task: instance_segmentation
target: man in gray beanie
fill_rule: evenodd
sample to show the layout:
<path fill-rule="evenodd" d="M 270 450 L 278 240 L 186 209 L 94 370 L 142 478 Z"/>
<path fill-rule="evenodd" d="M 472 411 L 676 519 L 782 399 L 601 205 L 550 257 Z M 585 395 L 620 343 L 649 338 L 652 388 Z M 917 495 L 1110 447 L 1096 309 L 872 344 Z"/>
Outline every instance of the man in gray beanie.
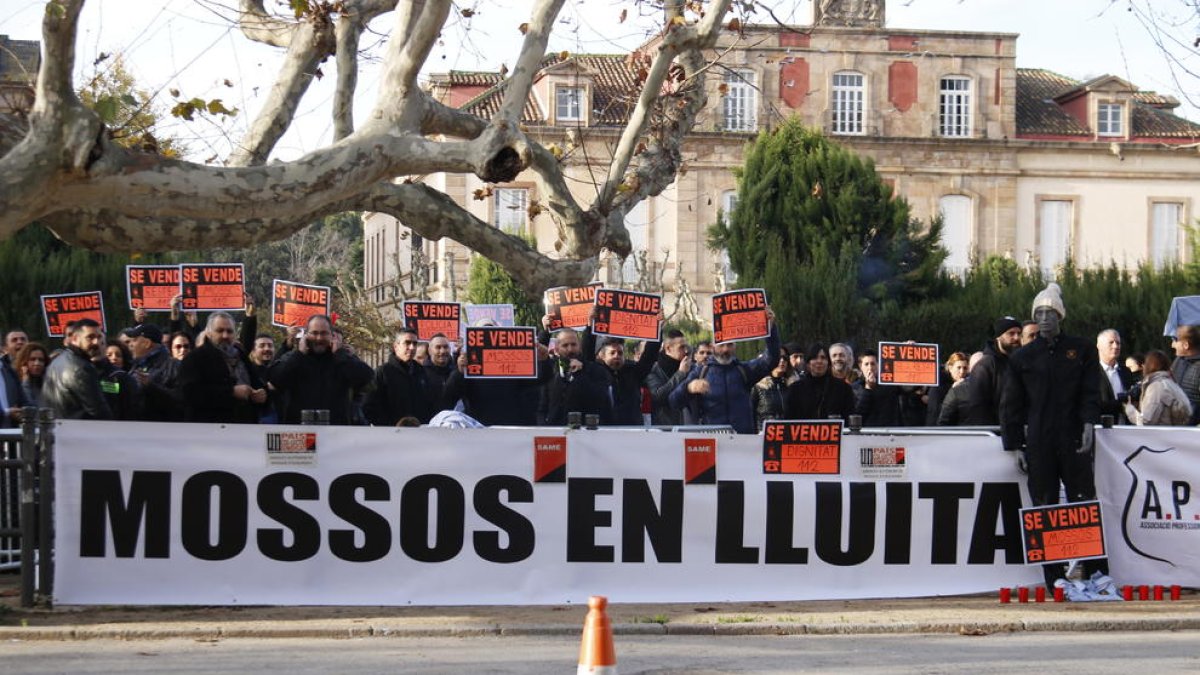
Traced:
<path fill-rule="evenodd" d="M 1060 324 L 1066 314 L 1059 286 L 1051 282 L 1033 301 L 1033 318 L 1039 326 L 1039 338 L 1012 354 L 1000 409 L 1003 449 L 1012 452 L 1019 465 L 1027 466 L 1029 493 L 1034 506 L 1058 504 L 1061 480 L 1070 503 L 1096 499 L 1093 472 L 1094 424 L 1100 420 L 1099 383 L 1101 375 L 1097 350 L 1091 341 L 1061 334 Z M 1045 582 L 1052 592 L 1057 580 L 1065 579 L 1065 568 L 1060 562 L 1044 565 Z M 1084 561 L 1085 578 L 1095 572 L 1107 573 L 1107 561 L 1101 559 Z"/>

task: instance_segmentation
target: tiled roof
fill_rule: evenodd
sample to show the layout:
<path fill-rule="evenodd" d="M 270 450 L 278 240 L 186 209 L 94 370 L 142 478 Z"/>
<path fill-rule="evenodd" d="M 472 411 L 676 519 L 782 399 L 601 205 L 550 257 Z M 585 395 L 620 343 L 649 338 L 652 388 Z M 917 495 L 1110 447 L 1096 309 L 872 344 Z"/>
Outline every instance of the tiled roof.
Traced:
<path fill-rule="evenodd" d="M 1016 117 L 1018 134 L 1024 136 L 1075 136 L 1090 138 L 1093 134 L 1089 128 L 1067 113 L 1054 101 L 1056 97 L 1081 86 L 1081 82 L 1044 69 L 1017 69 L 1017 94 Z M 1200 125 L 1173 114 L 1169 110 L 1179 104 L 1175 99 L 1152 92 L 1134 92 L 1132 98 L 1132 138 L 1200 138 Z"/>
<path fill-rule="evenodd" d="M 636 73 L 627 63 L 627 57 L 623 55 L 605 55 L 571 54 L 565 61 L 559 53 L 546 56 L 542 63 L 542 69 L 564 62 L 577 63 L 580 69 L 592 75 L 592 124 L 598 126 L 623 126 L 636 103 L 636 98 L 640 90 Z M 499 73 L 494 73 L 497 83 L 461 107 L 466 110 L 488 119 L 497 113 L 508 81 L 500 81 Z M 528 124 L 544 124 L 548 118 L 531 96 L 525 107 L 522 122 Z"/>
<path fill-rule="evenodd" d="M 22 40 L 11 40 L 5 35 L 0 35 L 0 82 L 31 84 L 36 78 L 40 63 L 40 43 L 36 41 Z"/>
<path fill-rule="evenodd" d="M 500 73 L 487 71 L 455 71 L 453 70 L 448 73 L 448 83 L 452 86 L 483 86 L 490 87 L 500 83 L 503 79 Z"/>

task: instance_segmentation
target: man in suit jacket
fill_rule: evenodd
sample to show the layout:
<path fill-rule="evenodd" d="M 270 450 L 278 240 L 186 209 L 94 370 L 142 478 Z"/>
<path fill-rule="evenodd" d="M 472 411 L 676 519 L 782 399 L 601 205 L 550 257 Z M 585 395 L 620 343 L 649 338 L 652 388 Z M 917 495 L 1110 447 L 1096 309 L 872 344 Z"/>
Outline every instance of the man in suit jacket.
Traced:
<path fill-rule="evenodd" d="M 1123 363 L 1120 357 L 1121 351 L 1121 337 L 1116 329 L 1108 328 L 1098 334 L 1096 343 L 1101 369 L 1101 383 L 1099 389 L 1101 415 L 1113 415 L 1115 424 L 1126 424 L 1130 423 L 1123 411 L 1123 401 L 1128 398 L 1128 393 L 1135 381 L 1135 377 Z"/>

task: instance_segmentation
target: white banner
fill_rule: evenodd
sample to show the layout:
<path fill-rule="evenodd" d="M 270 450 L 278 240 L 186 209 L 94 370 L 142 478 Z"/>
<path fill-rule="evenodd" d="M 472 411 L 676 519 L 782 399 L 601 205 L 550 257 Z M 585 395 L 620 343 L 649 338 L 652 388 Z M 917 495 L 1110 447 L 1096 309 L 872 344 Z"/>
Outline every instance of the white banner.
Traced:
<path fill-rule="evenodd" d="M 1173 427 L 1122 427 L 1098 432 L 1096 483 L 1104 515 L 1105 535 L 1110 551 L 1110 565 L 1114 577 L 1120 584 L 1200 586 L 1200 494 L 1193 494 L 1193 486 L 1200 486 L 1200 429 Z"/>
<path fill-rule="evenodd" d="M 1041 570 L 1023 566 L 1017 510 L 1027 502 L 1024 483 L 995 438 L 964 435 L 917 436 L 845 435 L 838 476 L 764 475 L 761 436 L 718 437 L 714 484 L 684 481 L 686 434 L 633 431 L 232 426 L 62 421 L 57 433 L 56 602 L 68 604 L 302 604 L 376 605 L 529 604 L 580 602 L 590 594 L 603 594 L 617 602 L 698 602 L 928 596 L 991 592 L 1002 586 L 1039 583 Z M 537 475 L 565 482 L 533 482 L 535 436 L 543 450 L 559 447 L 549 436 L 566 436 L 566 473 L 541 464 Z M 689 480 L 712 476 L 691 466 Z"/>

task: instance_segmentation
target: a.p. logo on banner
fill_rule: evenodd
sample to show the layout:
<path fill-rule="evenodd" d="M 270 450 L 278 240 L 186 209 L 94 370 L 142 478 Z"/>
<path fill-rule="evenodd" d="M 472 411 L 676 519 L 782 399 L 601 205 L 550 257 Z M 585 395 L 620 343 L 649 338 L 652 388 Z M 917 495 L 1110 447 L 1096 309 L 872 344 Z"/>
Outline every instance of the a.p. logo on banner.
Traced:
<path fill-rule="evenodd" d="M 1106 557 L 1100 501 L 1091 501 L 1020 509 L 1026 565 L 1031 565 Z"/>
<path fill-rule="evenodd" d="M 714 295 L 712 301 L 714 329 L 714 342 L 719 343 L 753 340 L 767 337 L 769 333 L 769 322 L 766 310 L 766 294 L 764 289 L 743 289 Z"/>
<path fill-rule="evenodd" d="M 51 337 L 64 337 L 67 325 L 75 321 L 86 318 L 92 319 L 99 323 L 102 331 L 106 331 L 103 306 L 102 291 L 46 295 L 41 295 L 41 302 L 47 333 Z"/>
<path fill-rule="evenodd" d="M 310 317 L 316 315 L 328 315 L 330 310 L 330 288 L 324 286 L 308 285 L 290 281 L 275 279 L 273 283 L 272 302 L 272 325 L 286 328 L 294 326 L 305 325 Z"/>
<path fill-rule="evenodd" d="M 762 461 L 764 474 L 824 474 L 835 475 L 840 473 L 842 422 L 838 420 L 813 420 L 809 421 L 789 421 L 767 422 L 764 427 L 764 435 Z"/>
<path fill-rule="evenodd" d="M 244 270 L 242 263 L 228 264 L 184 264 L 180 266 L 181 278 L 182 308 L 189 311 L 241 310 L 245 305 Z"/>
<path fill-rule="evenodd" d="M 427 341 L 440 333 L 452 340 L 461 334 L 461 304 L 451 302 L 410 301 L 405 301 L 403 305 L 404 322 L 407 327 L 416 331 L 420 341 Z"/>
<path fill-rule="evenodd" d="M 148 311 L 170 311 L 171 301 L 181 293 L 181 273 L 178 265 L 126 265 L 126 279 L 127 295 L 130 309 L 142 309 Z"/>
<path fill-rule="evenodd" d="M 880 342 L 878 348 L 879 372 L 879 383 L 885 385 L 928 386 L 937 386 L 939 382 L 939 348 L 937 344 L 886 342 Z"/>
<path fill-rule="evenodd" d="M 567 458 L 567 440 L 565 436 L 534 436 L 534 474 L 533 479 L 535 483 L 565 483 L 567 478 L 566 468 Z"/>
<path fill-rule="evenodd" d="M 597 290 L 603 285 L 597 282 L 580 287 L 557 287 L 546 290 L 544 294 L 544 302 L 549 321 L 549 330 L 553 332 L 566 328 L 580 330 L 588 326 Z"/>
<path fill-rule="evenodd" d="M 464 376 L 470 378 L 509 379 L 516 378 L 535 378 L 537 374 L 537 343 L 534 329 L 527 327 L 466 327 L 466 344 L 467 367 Z"/>
<path fill-rule="evenodd" d="M 684 438 L 684 463 L 685 471 L 684 480 L 685 484 L 716 484 L 716 461 L 717 439 L 710 437 L 706 438 Z"/>
<path fill-rule="evenodd" d="M 596 291 L 595 304 L 596 310 L 592 329 L 597 334 L 620 338 L 643 340 L 658 340 L 660 332 L 659 318 L 662 299 L 660 295 L 613 289 L 600 289 Z"/>

